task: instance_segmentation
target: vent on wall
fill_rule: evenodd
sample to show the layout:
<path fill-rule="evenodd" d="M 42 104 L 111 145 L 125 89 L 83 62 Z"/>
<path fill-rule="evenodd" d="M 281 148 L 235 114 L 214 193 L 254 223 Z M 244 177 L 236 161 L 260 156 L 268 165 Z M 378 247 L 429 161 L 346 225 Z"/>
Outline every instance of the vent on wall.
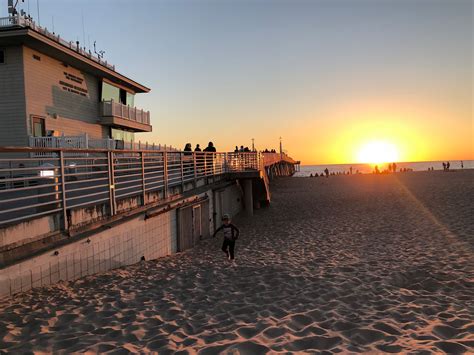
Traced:
<path fill-rule="evenodd" d="M 40 61 L 41 60 L 40 56 L 34 54 L 33 57 L 34 59 Z"/>

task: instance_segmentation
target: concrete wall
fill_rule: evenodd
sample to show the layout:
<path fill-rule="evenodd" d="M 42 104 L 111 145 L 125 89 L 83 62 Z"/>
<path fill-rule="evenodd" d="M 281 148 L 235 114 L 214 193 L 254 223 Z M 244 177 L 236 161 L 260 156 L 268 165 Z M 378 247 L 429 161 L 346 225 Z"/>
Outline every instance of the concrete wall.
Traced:
<path fill-rule="evenodd" d="M 5 64 L 0 64 L 0 146 L 22 146 L 27 145 L 26 128 L 25 95 L 23 68 L 23 51 L 21 46 L 13 46 L 11 47 L 2 47 L 5 51 Z"/>
<path fill-rule="evenodd" d="M 61 280 L 74 280 L 84 276 L 90 275 L 123 266 L 138 263 L 143 255 L 148 260 L 176 253 L 176 212 L 174 210 L 146 220 L 141 216 L 89 237 L 90 243 L 85 239 L 72 243 L 57 249 L 59 255 L 54 255 L 54 250 L 41 255 L 0 270 L 0 296 L 7 296 L 26 291 L 34 287 L 50 285 Z"/>
<path fill-rule="evenodd" d="M 142 256 L 149 260 L 176 253 L 177 249 L 177 209 L 166 212 L 145 220 L 142 214 L 122 223 L 115 225 L 111 228 L 75 242 L 68 244 L 0 270 L 0 297 L 6 297 L 21 292 L 27 291 L 34 287 L 39 287 L 53 284 L 61 280 L 70 281 L 86 276 L 139 262 Z M 242 191 L 236 183 L 218 191 L 224 211 L 234 216 L 241 210 Z M 216 191 L 208 190 L 196 196 L 201 198 L 207 195 L 209 199 L 209 230 L 212 235 L 214 231 L 214 216 L 215 206 L 212 198 Z M 220 226 L 220 221 L 215 222 Z M 58 250 L 58 255 L 53 254 Z"/>
<path fill-rule="evenodd" d="M 39 116 L 45 119 L 46 130 L 55 130 L 67 136 L 77 136 L 87 132 L 91 138 L 100 138 L 107 137 L 109 132 L 108 127 L 99 124 L 100 116 L 100 93 L 99 89 L 100 80 L 92 75 L 85 73 L 48 56 L 27 47 L 23 47 L 24 70 L 25 80 L 26 113 L 28 128 L 28 134 L 31 134 L 31 115 Z"/>

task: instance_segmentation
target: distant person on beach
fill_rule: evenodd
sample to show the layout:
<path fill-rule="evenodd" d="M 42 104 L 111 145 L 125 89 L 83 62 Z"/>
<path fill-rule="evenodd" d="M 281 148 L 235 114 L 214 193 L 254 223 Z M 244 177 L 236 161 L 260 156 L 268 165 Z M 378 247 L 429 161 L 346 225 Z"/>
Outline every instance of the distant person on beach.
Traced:
<path fill-rule="evenodd" d="M 350 170 L 350 175 L 354 174 L 353 173 L 353 168 L 351 165 Z"/>
<path fill-rule="evenodd" d="M 374 169 L 374 173 L 376 174 L 380 174 L 380 169 L 379 171 L 378 165 L 375 165 Z"/>
<path fill-rule="evenodd" d="M 392 165 L 393 173 L 396 173 L 396 167 L 397 167 L 396 163 L 393 163 Z"/>
<path fill-rule="evenodd" d="M 444 162 L 442 163 L 443 169 L 445 172 L 446 170 L 446 163 Z"/>
<path fill-rule="evenodd" d="M 463 163 L 463 161 L 461 161 L 461 168 L 463 169 L 464 168 Z"/>
<path fill-rule="evenodd" d="M 446 164 L 446 169 L 448 172 L 450 168 L 450 164 L 449 160 Z"/>
<path fill-rule="evenodd" d="M 215 237 L 218 232 L 222 230 L 224 235 L 224 239 L 222 247 L 222 251 L 227 255 L 228 260 L 235 264 L 235 252 L 234 254 L 235 248 L 235 243 L 238 238 L 240 234 L 239 230 L 235 225 L 231 223 L 230 215 L 225 214 L 222 219 L 223 223 L 214 233 L 213 237 Z"/>
<path fill-rule="evenodd" d="M 324 172 L 326 176 L 327 179 L 329 176 L 329 171 L 327 167 L 324 171 Z"/>

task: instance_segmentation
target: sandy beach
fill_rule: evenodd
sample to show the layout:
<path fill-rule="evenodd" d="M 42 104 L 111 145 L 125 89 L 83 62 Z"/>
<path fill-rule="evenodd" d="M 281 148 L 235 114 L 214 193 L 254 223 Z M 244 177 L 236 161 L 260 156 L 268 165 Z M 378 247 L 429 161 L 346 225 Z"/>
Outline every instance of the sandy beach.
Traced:
<path fill-rule="evenodd" d="M 474 169 L 454 172 L 422 172 L 388 175 L 337 176 L 329 178 L 282 178 L 272 183 L 272 204 L 270 208 L 257 210 L 253 218 L 239 217 L 233 221 L 241 228 L 241 237 L 237 243 L 237 267 L 231 267 L 220 250 L 222 238 L 206 240 L 190 251 L 43 289 L 37 289 L 0 304 L 0 350 L 14 353 L 31 351 L 67 353 L 76 352 L 108 352 L 113 353 L 142 352 L 211 354 L 220 352 L 245 354 L 301 352 L 398 352 L 415 351 L 461 353 L 474 352 Z"/>

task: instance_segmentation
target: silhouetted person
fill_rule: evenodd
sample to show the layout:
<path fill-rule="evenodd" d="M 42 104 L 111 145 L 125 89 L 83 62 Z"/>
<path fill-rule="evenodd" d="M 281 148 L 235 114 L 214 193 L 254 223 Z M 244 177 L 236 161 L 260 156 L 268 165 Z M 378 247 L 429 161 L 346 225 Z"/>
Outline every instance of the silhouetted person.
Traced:
<path fill-rule="evenodd" d="M 354 174 L 353 173 L 353 169 L 351 165 L 350 170 L 350 175 Z"/>
<path fill-rule="evenodd" d="M 378 169 L 378 165 L 375 165 L 374 172 L 376 174 L 380 174 L 379 167 Z"/>
<path fill-rule="evenodd" d="M 397 167 L 396 163 L 394 163 L 392 164 L 393 172 L 396 173 L 396 167 Z"/>
<path fill-rule="evenodd" d="M 312 172 L 310 175 L 311 179 L 313 176 Z"/>
<path fill-rule="evenodd" d="M 212 153 L 216 152 L 216 148 L 214 147 L 213 142 L 209 142 L 207 147 L 203 150 L 206 154 L 205 161 L 205 169 L 208 173 L 210 171 L 212 174 L 213 162 L 213 155 Z"/>
<path fill-rule="evenodd" d="M 191 143 L 186 143 L 186 144 L 183 150 L 184 151 L 183 155 L 183 164 L 185 172 L 185 173 L 189 173 L 190 170 L 193 170 L 192 153 L 192 148 Z"/>
<path fill-rule="evenodd" d="M 192 148 L 191 143 L 186 143 L 185 148 L 182 150 L 186 153 L 183 154 L 188 156 L 191 155 L 193 154 L 188 152 L 192 152 Z"/>
<path fill-rule="evenodd" d="M 199 144 L 197 144 L 194 150 L 196 152 L 201 152 L 201 149 Z"/>
<path fill-rule="evenodd" d="M 239 150 L 238 146 L 235 146 L 234 153 L 238 153 L 239 151 Z"/>
<path fill-rule="evenodd" d="M 461 168 L 463 169 L 464 168 L 463 163 L 463 161 L 461 161 Z"/>
<path fill-rule="evenodd" d="M 446 169 L 448 172 L 450 168 L 450 164 L 449 160 L 446 164 Z"/>
<path fill-rule="evenodd" d="M 329 176 L 329 170 L 326 168 L 324 171 L 324 172 L 326 176 L 327 179 Z"/>

